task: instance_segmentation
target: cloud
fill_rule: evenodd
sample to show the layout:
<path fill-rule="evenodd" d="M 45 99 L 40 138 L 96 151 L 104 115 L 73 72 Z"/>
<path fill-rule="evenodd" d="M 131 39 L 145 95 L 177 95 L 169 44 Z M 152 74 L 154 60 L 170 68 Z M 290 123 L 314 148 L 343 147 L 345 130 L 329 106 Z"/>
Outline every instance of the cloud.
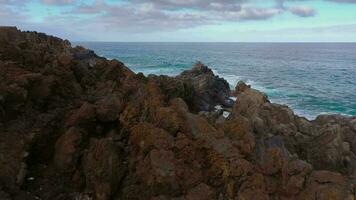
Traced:
<path fill-rule="evenodd" d="M 105 29 L 125 31 L 148 31 L 173 30 L 193 27 L 205 24 L 212 23 L 210 17 L 203 13 L 197 12 L 174 12 L 176 11 L 165 12 L 152 6 L 149 4 L 145 4 L 120 6 L 116 6 L 104 4 L 98 4 L 90 6 L 86 5 L 75 8 L 76 9 L 66 14 L 70 21 L 71 16 L 86 15 L 94 16 L 89 20 L 85 20 L 85 24 L 89 25 L 93 24 L 100 29 Z M 71 19 L 72 23 L 77 22 L 79 25 L 84 23 L 80 17 L 76 20 Z"/>
<path fill-rule="evenodd" d="M 41 0 L 42 3 L 48 5 L 58 5 L 56 6 L 68 5 L 72 4 L 77 1 L 75 0 Z"/>
<path fill-rule="evenodd" d="M 6 8 L 7 7 L 0 6 L 0 25 L 9 26 L 16 24 L 18 24 L 21 19 L 22 18 L 16 17 L 17 15 L 17 13 L 15 13 L 12 11 Z"/>
<path fill-rule="evenodd" d="M 276 0 L 276 8 L 278 8 L 284 11 L 288 11 L 297 16 L 302 17 L 310 17 L 315 16 L 316 12 L 312 7 L 304 6 L 300 6 L 288 7 L 283 4 L 287 1 L 285 0 Z M 305 1 L 303 0 L 293 0 L 296 1 Z"/>
<path fill-rule="evenodd" d="M 313 8 L 304 6 L 300 6 L 296 7 L 293 7 L 289 8 L 289 11 L 295 15 L 302 17 L 311 17 L 315 15 L 316 13 L 316 12 Z"/>
<path fill-rule="evenodd" d="M 273 7 L 255 7 L 252 5 L 245 6 L 246 0 L 161 0 L 136 0 L 128 1 L 124 4 L 110 4 L 98 0 L 90 5 L 82 5 L 75 7 L 72 11 L 65 13 L 69 16 L 88 15 L 95 16 L 90 23 L 100 24 L 102 28 L 116 29 L 122 31 L 159 31 L 163 30 L 166 31 L 178 29 L 190 28 L 205 25 L 217 24 L 227 22 L 231 22 L 253 20 L 266 20 L 284 12 L 283 10 Z"/>
<path fill-rule="evenodd" d="M 27 1 L 28 0 L 0 0 L 0 25 L 13 25 L 20 24 L 29 16 L 27 16 L 21 12 L 24 8 L 24 6 Z"/>
<path fill-rule="evenodd" d="M 283 13 L 289 10 L 284 5 L 284 0 L 276 0 L 276 6 L 257 7 L 249 0 L 124 0 L 119 3 L 109 2 L 105 0 L 95 0 L 88 3 L 88 1 L 70 0 L 38 0 L 43 4 L 49 6 L 59 6 L 68 5 L 72 7 L 71 11 L 66 10 L 59 15 L 44 18 L 44 20 L 53 20 L 60 21 L 69 20 L 68 23 L 96 24 L 97 25 L 101 23 L 101 28 L 109 27 L 112 29 L 116 29 L 125 31 L 130 30 L 144 30 L 151 31 L 170 30 L 195 27 L 203 25 L 220 24 L 218 23 L 254 20 L 266 20 Z M 301 17 L 312 16 L 312 10 L 305 7 L 297 7 L 290 10 L 294 14 Z M 25 2 L 31 0 L 0 0 L 0 2 L 4 2 L 14 4 L 17 2 Z"/>
<path fill-rule="evenodd" d="M 247 1 L 245 0 L 193 0 L 131 0 L 133 1 L 128 1 L 134 4 L 143 4 L 141 3 L 151 4 L 155 7 L 159 9 L 170 10 L 187 9 L 208 10 L 214 10 L 233 11 L 240 10 L 241 4 Z"/>
<path fill-rule="evenodd" d="M 19 7 L 26 5 L 24 4 L 28 3 L 29 0 L 0 0 L 0 6 L 21 6 Z"/>
<path fill-rule="evenodd" d="M 285 0 L 276 0 L 276 8 L 282 9 L 286 9 L 285 8 L 284 4 Z"/>
<path fill-rule="evenodd" d="M 216 25 L 228 22 L 255 21 L 261 21 L 269 19 L 287 12 L 290 12 L 299 17 L 309 17 L 314 16 L 316 12 L 314 9 L 304 6 L 288 7 L 284 4 L 286 0 L 275 0 L 275 5 L 263 4 L 257 6 L 252 0 L 126 0 L 120 1 L 94 0 L 90 1 L 78 0 L 35 0 L 46 6 L 45 9 L 54 9 L 62 10 L 56 6 L 68 6 L 57 14 L 50 14 L 41 16 L 41 20 L 35 20 L 35 22 L 31 22 L 31 17 L 27 16 L 15 9 L 8 9 L 12 7 L 18 8 L 20 4 L 25 6 L 27 2 L 33 2 L 33 0 L 0 0 L 0 24 L 30 25 L 34 25 L 52 30 L 52 28 L 71 30 L 75 27 L 76 33 L 95 32 L 106 34 L 104 32 L 114 32 L 126 34 L 139 32 L 146 33 L 174 31 L 199 27 L 207 25 Z"/>
<path fill-rule="evenodd" d="M 276 15 L 281 13 L 281 10 L 273 8 L 245 8 L 240 11 L 242 12 L 237 13 L 236 18 L 236 19 L 243 20 L 263 20 L 268 19 Z"/>
<path fill-rule="evenodd" d="M 24 1 L 18 0 L 0 0 L 0 4 L 16 4 Z"/>

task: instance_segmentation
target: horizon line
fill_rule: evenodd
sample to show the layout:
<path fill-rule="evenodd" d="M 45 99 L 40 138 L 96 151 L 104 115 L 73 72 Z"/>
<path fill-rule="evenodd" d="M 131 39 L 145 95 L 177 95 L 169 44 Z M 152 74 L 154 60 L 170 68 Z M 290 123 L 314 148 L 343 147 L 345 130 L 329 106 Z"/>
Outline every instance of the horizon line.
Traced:
<path fill-rule="evenodd" d="M 325 42 L 321 42 L 315 41 L 317 42 L 305 41 L 299 41 L 291 42 L 283 41 L 263 42 L 247 42 L 239 41 L 229 42 L 219 41 L 215 42 L 203 41 L 97 41 L 93 40 L 93 41 L 88 40 L 78 41 L 74 41 L 69 40 L 69 41 L 75 43 L 86 42 L 99 43 L 97 42 L 106 43 L 254 43 L 252 44 L 261 43 L 269 44 L 274 43 L 279 43 L 284 44 L 282 43 L 288 44 L 286 43 L 293 44 L 299 44 L 297 43 L 303 44 L 307 43 L 312 44 L 356 44 L 356 41 L 344 41 L 340 42 L 336 41 Z"/>

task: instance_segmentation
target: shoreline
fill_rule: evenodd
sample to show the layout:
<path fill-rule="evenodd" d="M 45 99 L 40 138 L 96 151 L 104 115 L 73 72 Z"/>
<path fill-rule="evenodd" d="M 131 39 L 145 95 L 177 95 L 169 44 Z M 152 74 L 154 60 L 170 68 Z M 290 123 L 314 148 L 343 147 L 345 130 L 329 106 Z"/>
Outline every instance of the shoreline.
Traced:
<path fill-rule="evenodd" d="M 263 75 L 256 74 L 255 76 L 245 72 L 244 70 L 239 70 L 236 66 L 236 73 L 233 69 L 233 63 L 239 66 L 238 62 L 233 60 L 227 67 L 223 61 L 220 62 L 216 59 L 210 60 L 203 55 L 206 55 L 197 53 L 198 60 L 203 60 L 215 69 L 214 65 L 218 72 L 222 71 L 225 79 L 234 87 L 235 80 L 243 80 L 257 89 L 266 93 L 273 102 L 287 105 L 293 108 L 298 115 L 306 117 L 311 120 L 315 119 L 319 114 L 340 114 L 348 116 L 356 115 L 352 101 L 356 97 L 349 92 L 342 94 L 340 92 L 343 88 L 331 86 L 340 82 L 338 81 L 335 83 L 323 81 L 320 91 L 317 90 L 319 86 L 314 84 L 306 84 L 305 87 L 301 81 L 290 80 L 290 86 L 284 81 L 278 84 L 278 79 L 271 81 Z M 194 56 L 187 56 L 188 62 L 182 62 L 183 67 L 178 63 L 176 68 L 174 60 L 170 59 L 168 54 L 164 54 L 168 58 L 160 57 L 159 53 L 152 52 L 152 55 L 162 59 L 162 66 L 158 61 L 147 60 L 147 66 L 151 66 L 146 70 L 144 60 L 139 60 L 148 58 L 146 51 L 151 50 L 150 46 L 143 45 L 142 49 L 143 53 L 136 51 L 137 47 L 133 48 L 127 47 L 132 56 L 124 54 L 127 51 L 121 50 L 127 46 L 123 45 L 109 47 L 102 51 L 99 44 L 95 49 L 104 54 L 115 58 L 118 53 L 123 56 L 123 61 L 127 64 L 133 59 L 137 59 L 132 66 L 128 67 L 136 72 L 142 71 L 146 74 L 154 73 L 169 75 L 177 75 L 185 69 L 189 69 L 190 61 Z M 343 65 L 348 66 L 352 66 L 348 60 L 346 63 L 336 63 L 332 62 L 328 67 Z M 242 68 L 246 68 L 245 65 L 250 59 L 241 60 Z M 176 52 L 183 51 L 183 55 L 187 53 L 183 48 L 179 48 Z M 237 75 L 242 75 L 242 78 L 233 78 Z M 249 82 L 248 79 L 254 80 L 257 83 Z M 178 54 L 177 57 L 181 60 L 183 57 Z M 320 59 L 324 59 L 323 54 L 320 54 Z M 310 87 L 310 96 L 308 95 L 308 87 Z M 338 73 L 334 69 L 330 73 Z M 166 60 L 169 67 L 165 67 Z M 140 62 L 144 66 L 140 69 Z M 220 59 L 224 59 L 225 56 L 220 56 Z M 346 87 L 348 84 L 341 81 Z M 209 56 L 215 56 L 212 52 Z M 330 87 L 330 93 L 326 92 Z M 351 86 L 349 91 L 354 90 Z M 230 73 L 235 75 L 230 77 Z M 262 87 L 266 85 L 267 89 Z M 326 79 L 323 75 L 321 78 Z M 139 55 L 135 57 L 133 54 Z M 231 55 L 227 57 L 231 59 Z M 282 75 L 279 79 L 283 79 Z M 305 83 L 309 83 L 307 79 Z M 192 54 L 195 55 L 193 50 Z M 186 48 L 192 48 L 190 46 Z M 213 48 L 207 50 L 213 50 Z M 257 67 L 252 64 L 255 68 Z M 268 66 L 273 68 L 273 66 Z"/>
<path fill-rule="evenodd" d="M 323 111 L 325 112 L 320 112 L 317 114 L 313 114 L 309 113 L 308 109 L 304 109 L 300 108 L 298 109 L 291 105 L 279 99 L 279 100 L 275 98 L 271 98 L 266 90 L 262 86 L 256 85 L 255 81 L 251 80 L 250 80 L 246 82 L 246 84 L 251 86 L 252 88 L 257 90 L 266 94 L 271 102 L 274 103 L 281 105 L 284 105 L 289 107 L 293 110 L 295 114 L 301 117 L 304 117 L 310 121 L 314 121 L 318 116 L 331 115 L 339 115 L 345 117 L 356 117 L 356 115 L 353 115 L 341 112 L 331 112 Z M 234 79 L 234 81 L 233 81 L 226 79 L 226 76 L 221 75 L 216 69 L 212 69 L 213 73 L 217 76 L 222 78 L 226 80 L 229 84 L 231 92 L 235 91 L 234 90 L 233 87 L 234 87 L 233 83 L 237 83 L 235 85 L 240 81 L 244 81 L 239 79 Z M 135 71 L 129 67 L 132 70 L 136 73 L 142 73 L 146 75 L 146 76 L 151 75 L 157 75 L 155 74 L 146 73 L 142 71 Z M 180 73 L 184 71 L 183 69 L 181 72 L 176 75 L 164 74 L 158 74 L 161 75 L 168 76 L 173 78 L 179 75 Z M 113 59 L 108 59 L 111 60 L 115 60 Z M 234 76 L 236 75 L 231 75 Z M 272 89 L 275 90 L 277 89 Z"/>

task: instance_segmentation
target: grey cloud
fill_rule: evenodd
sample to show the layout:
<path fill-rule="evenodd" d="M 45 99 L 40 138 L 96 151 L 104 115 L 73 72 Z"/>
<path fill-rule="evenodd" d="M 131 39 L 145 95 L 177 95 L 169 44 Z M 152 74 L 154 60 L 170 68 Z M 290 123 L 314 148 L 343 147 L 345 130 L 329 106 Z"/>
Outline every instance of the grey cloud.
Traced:
<path fill-rule="evenodd" d="M 311 17 L 315 15 L 316 13 L 316 11 L 312 8 L 310 7 L 301 6 L 297 7 L 293 7 L 289 8 L 289 11 L 295 15 L 302 17 Z"/>
<path fill-rule="evenodd" d="M 205 0 L 170 0 L 166 1 L 160 0 L 134 0 L 122 5 L 109 5 L 102 1 L 97 1 L 92 5 L 82 5 L 77 7 L 67 15 L 87 14 L 92 14 L 96 16 L 93 20 L 93 23 L 100 24 L 104 27 L 108 27 L 123 30 L 137 30 L 137 29 L 149 31 L 166 30 L 171 30 L 194 27 L 202 25 L 217 24 L 227 21 L 263 20 L 270 18 L 281 13 L 280 9 L 273 7 L 269 8 L 247 7 L 243 4 L 244 0 L 227 0 L 223 1 Z M 188 8 L 193 9 L 188 12 L 183 11 Z"/>
<path fill-rule="evenodd" d="M 276 0 L 276 8 L 281 9 L 285 9 L 284 4 L 284 0 Z"/>
<path fill-rule="evenodd" d="M 27 19 L 25 13 L 24 15 L 21 11 L 20 13 L 19 10 L 24 10 L 24 6 L 26 2 L 27 4 L 27 0 L 0 0 L 0 25 L 15 25 L 21 23 Z"/>
<path fill-rule="evenodd" d="M 272 17 L 276 15 L 281 13 L 281 10 L 272 8 L 245 8 L 240 11 L 242 12 L 237 13 L 237 19 L 244 20 L 264 20 Z"/>
<path fill-rule="evenodd" d="M 19 24 L 24 24 L 27 17 L 26 15 L 20 12 L 15 11 L 12 6 L 14 6 L 16 2 L 17 7 L 18 5 L 18 10 L 22 10 L 24 1 L 15 1 L 7 0 L 9 1 L 4 0 L 0 0 L 0 25 L 4 25 L 13 26 Z"/>
<path fill-rule="evenodd" d="M 21 6 L 25 5 L 28 1 L 29 0 L 0 0 L 0 5 L 3 6 Z"/>
<path fill-rule="evenodd" d="M 178 29 L 184 29 L 207 25 L 221 24 L 227 21 L 231 22 L 253 20 L 266 20 L 282 13 L 289 12 L 301 17 L 312 16 L 312 11 L 306 7 L 301 7 L 287 8 L 284 4 L 284 0 L 275 0 L 276 5 L 268 7 L 256 7 L 250 0 L 127 0 L 123 3 L 118 4 L 108 3 L 104 0 L 96 0 L 92 3 L 82 0 L 37 0 L 46 5 L 53 5 L 57 6 L 68 5 L 73 5 L 73 10 L 64 12 L 59 15 L 54 15 L 46 17 L 41 23 L 51 26 L 54 24 L 70 27 L 75 27 L 79 30 L 86 31 L 94 28 L 100 30 L 115 30 L 119 32 L 132 32 L 139 31 L 143 32 L 168 31 L 174 31 Z M 13 16 L 21 16 L 25 22 L 26 18 L 16 13 L 8 11 L 5 17 L 4 12 L 0 14 L 1 19 L 9 19 Z M 0 7 L 2 4 L 11 5 L 29 0 L 0 0 Z"/>
<path fill-rule="evenodd" d="M 147 4 L 151 4 L 160 9 L 174 10 L 181 9 L 188 9 L 209 10 L 216 10 L 233 11 L 240 10 L 241 8 L 241 4 L 247 2 L 247 0 L 194 0 L 134 0 L 130 1 L 127 1 L 136 4 L 140 4 L 144 3 Z"/>
<path fill-rule="evenodd" d="M 74 3 L 75 2 L 77 1 L 75 0 L 42 0 L 40 1 L 44 4 L 51 5 L 69 5 Z"/>
<path fill-rule="evenodd" d="M 302 17 L 310 17 L 315 16 L 316 12 L 315 9 L 312 8 L 307 6 L 300 6 L 288 7 L 283 4 L 288 0 L 276 0 L 276 8 L 278 8 L 284 11 L 288 11 L 297 16 Z M 298 1 L 302 2 L 306 0 L 289 0 L 292 1 Z"/>
<path fill-rule="evenodd" d="M 25 2 L 24 1 L 18 0 L 0 0 L 0 4 L 17 4 L 21 2 Z"/>
<path fill-rule="evenodd" d="M 146 31 L 169 30 L 173 30 L 183 28 L 187 28 L 201 25 L 211 23 L 209 17 L 202 13 L 198 12 L 181 13 L 179 12 L 164 12 L 158 9 L 147 4 L 136 5 L 133 7 L 132 5 L 122 6 L 115 6 L 103 4 L 92 6 L 83 6 L 79 7 L 73 12 L 75 13 L 88 14 L 92 14 L 96 15 L 90 23 L 94 23 L 98 25 L 102 28 L 115 29 L 122 31 Z M 68 13 L 69 15 L 74 14 L 72 13 Z"/>

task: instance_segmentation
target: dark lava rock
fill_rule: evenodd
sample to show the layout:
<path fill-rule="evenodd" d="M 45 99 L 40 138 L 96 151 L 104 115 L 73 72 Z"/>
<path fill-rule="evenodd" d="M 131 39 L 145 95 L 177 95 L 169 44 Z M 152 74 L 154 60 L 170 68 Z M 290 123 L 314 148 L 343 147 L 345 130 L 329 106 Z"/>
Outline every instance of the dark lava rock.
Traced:
<path fill-rule="evenodd" d="M 194 93 L 193 104 L 196 110 L 203 111 L 212 111 L 216 105 L 221 105 L 227 107 L 232 107 L 233 101 L 229 98 L 231 93 L 229 85 L 227 81 L 215 75 L 212 70 L 203 64 L 199 62 L 199 63 L 195 64 L 191 70 L 184 71 L 178 76 L 176 78 L 192 85 L 194 89 Z"/>
<path fill-rule="evenodd" d="M 119 61 L 108 61 L 81 47 L 72 48 L 68 41 L 36 32 L 22 32 L 13 27 L 0 27 L 0 199 L 102 200 L 109 199 L 190 199 L 246 200 L 265 199 L 314 199 L 350 200 L 355 199 L 355 183 L 356 123 L 355 118 L 336 116 L 320 116 L 314 122 L 297 116 L 286 106 L 270 103 L 266 95 L 241 83 L 236 88 L 236 103 L 227 100 L 231 93 L 227 81 L 214 75 L 209 68 L 200 63 L 176 77 L 135 74 Z M 231 115 L 224 120 L 210 113 L 216 105 L 222 105 L 226 111 L 230 107 Z"/>

